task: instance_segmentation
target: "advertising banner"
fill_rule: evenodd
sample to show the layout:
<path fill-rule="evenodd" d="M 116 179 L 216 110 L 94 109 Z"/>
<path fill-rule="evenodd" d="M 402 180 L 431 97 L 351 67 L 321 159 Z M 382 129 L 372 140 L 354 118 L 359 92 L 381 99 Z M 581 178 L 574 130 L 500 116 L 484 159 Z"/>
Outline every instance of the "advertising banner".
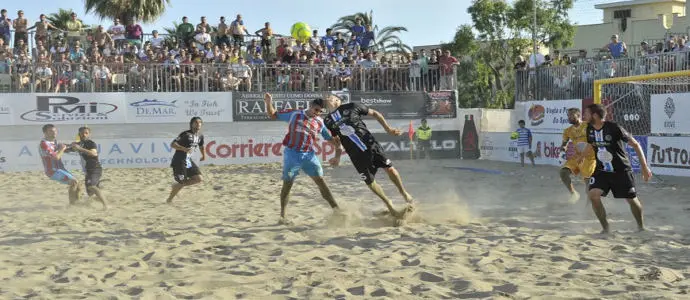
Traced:
<path fill-rule="evenodd" d="M 268 121 L 270 120 L 266 113 L 266 109 L 264 101 L 264 96 L 265 92 L 233 92 L 233 120 L 237 122 L 246 121 Z M 330 91 L 328 92 L 281 92 L 271 93 L 274 105 L 277 111 L 288 110 L 292 110 L 307 109 L 311 101 L 317 98 L 323 98 L 329 94 L 334 94 L 342 98 L 344 103 L 350 102 L 350 93 L 343 91 Z"/>
<path fill-rule="evenodd" d="M 188 123 L 191 118 L 197 116 L 201 117 L 206 123 L 215 122 L 232 122 L 232 93 L 200 93 L 187 92 L 183 93 L 120 93 L 126 100 L 127 123 Z"/>
<path fill-rule="evenodd" d="M 481 158 L 491 160 L 519 162 L 520 158 L 518 152 L 517 141 L 510 138 L 511 133 L 497 133 L 483 132 L 480 136 L 480 142 Z M 560 166 L 559 159 L 561 152 L 562 134 L 551 134 L 533 133 L 532 152 L 535 157 L 535 163 L 541 165 L 547 165 Z M 571 142 L 566 148 L 566 158 L 572 158 L 575 153 L 574 147 Z M 529 164 L 529 160 L 526 156 L 525 163 Z"/>
<path fill-rule="evenodd" d="M 662 175 L 681 176 L 690 177 L 690 137 L 658 137 L 648 136 L 647 160 L 653 173 Z"/>
<path fill-rule="evenodd" d="M 0 97 L 0 126 L 12 125 L 14 124 L 13 115 L 14 114 L 13 109 L 12 103 L 18 101 L 12 98 L 14 97 L 8 97 L 12 95 L 5 94 Z"/>
<path fill-rule="evenodd" d="M 387 91 L 383 92 L 351 92 L 352 101 L 356 103 L 360 103 L 378 111 L 382 113 L 385 118 L 390 119 L 418 119 L 425 118 L 432 119 L 455 118 L 457 114 L 455 95 L 455 91 L 421 92 L 402 92 Z"/>
<path fill-rule="evenodd" d="M 690 119 L 686 113 L 690 112 L 690 93 L 683 93 L 679 94 L 657 94 L 651 95 L 651 133 L 656 134 L 690 134 Z"/>
<path fill-rule="evenodd" d="M 635 150 L 630 146 L 626 144 L 626 150 L 629 156 L 630 162 L 634 173 L 640 173 L 641 167 L 640 163 L 640 159 L 637 154 Z M 647 148 L 648 140 L 647 136 L 633 136 L 637 140 L 641 147 L 644 155 L 647 157 Z"/>
<path fill-rule="evenodd" d="M 71 94 L 11 94 L 12 101 L 11 105 L 13 109 L 12 113 L 15 125 L 38 125 L 50 123 L 59 124 L 105 124 L 126 123 L 126 111 L 124 98 L 122 93 L 75 93 Z"/>
<path fill-rule="evenodd" d="M 525 102 L 524 109 L 524 117 L 523 119 L 526 123 L 526 127 L 537 133 L 562 133 L 563 130 L 570 126 L 568 119 L 567 112 L 568 108 L 576 108 L 581 109 L 582 105 L 582 100 L 578 99 L 573 100 L 534 101 Z"/>
<path fill-rule="evenodd" d="M 461 154 L 460 131 L 432 131 L 430 158 L 437 159 L 460 158 Z M 411 146 L 413 158 L 417 156 L 417 147 L 410 142 L 409 137 L 405 134 L 398 136 L 393 136 L 386 133 L 373 133 L 374 137 L 381 145 L 386 156 L 392 160 L 410 160 Z"/>
<path fill-rule="evenodd" d="M 283 150 L 282 142 L 285 135 L 266 135 L 262 136 L 256 135 L 246 136 L 221 137 L 206 140 L 204 148 L 207 155 L 207 160 L 203 163 L 221 165 L 263 163 L 282 162 Z M 324 140 L 318 140 L 315 146 L 317 156 L 325 163 L 329 159 L 334 157 L 335 151 L 335 146 Z M 347 156 L 344 152 L 340 161 L 348 160 Z"/>

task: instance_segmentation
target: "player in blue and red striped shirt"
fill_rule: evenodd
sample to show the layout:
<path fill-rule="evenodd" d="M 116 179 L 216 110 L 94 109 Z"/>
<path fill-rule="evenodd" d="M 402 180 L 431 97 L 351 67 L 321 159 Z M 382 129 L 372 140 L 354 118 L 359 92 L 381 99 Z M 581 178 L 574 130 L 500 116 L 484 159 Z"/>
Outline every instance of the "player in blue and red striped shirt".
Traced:
<path fill-rule="evenodd" d="M 282 174 L 283 184 L 281 191 L 281 223 L 290 224 L 285 215 L 290 191 L 297 175 L 301 169 L 313 179 L 319 188 L 321 194 L 335 211 L 339 208 L 330 190 L 323 179 L 323 169 L 315 151 L 315 146 L 319 133 L 326 141 L 332 141 L 332 137 L 326 128 L 320 115 L 325 105 L 322 98 L 313 100 L 309 109 L 276 112 L 272 102 L 272 96 L 266 92 L 264 99 L 267 109 L 267 114 L 273 119 L 288 122 L 288 132 L 283 141 L 284 148 L 283 176 Z M 340 147 L 336 147 L 337 156 L 341 153 Z"/>
<path fill-rule="evenodd" d="M 79 200 L 81 193 L 80 185 L 77 180 L 65 167 L 61 158 L 67 149 L 67 145 L 65 144 L 58 143 L 56 139 L 57 135 L 57 128 L 52 124 L 45 124 L 42 129 L 44 136 L 39 145 L 39 151 L 44 168 L 44 172 L 46 176 L 53 180 L 63 184 L 69 185 L 68 193 L 70 205 L 74 204 Z"/>

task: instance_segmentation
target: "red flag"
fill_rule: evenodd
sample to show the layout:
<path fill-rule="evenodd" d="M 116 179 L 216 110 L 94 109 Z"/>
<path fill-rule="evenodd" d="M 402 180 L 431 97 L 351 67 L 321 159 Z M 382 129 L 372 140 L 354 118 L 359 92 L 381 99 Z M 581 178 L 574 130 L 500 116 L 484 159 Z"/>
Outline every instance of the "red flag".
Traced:
<path fill-rule="evenodd" d="M 414 136 L 414 132 L 415 134 L 413 127 L 413 123 L 411 120 L 409 124 L 408 134 L 409 140 L 412 141 Z"/>

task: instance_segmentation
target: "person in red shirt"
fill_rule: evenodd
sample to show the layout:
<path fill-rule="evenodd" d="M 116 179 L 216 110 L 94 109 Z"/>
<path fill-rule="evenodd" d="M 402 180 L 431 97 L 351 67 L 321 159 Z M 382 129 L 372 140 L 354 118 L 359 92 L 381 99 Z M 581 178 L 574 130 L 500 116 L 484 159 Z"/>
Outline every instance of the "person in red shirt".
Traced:
<path fill-rule="evenodd" d="M 459 64 L 458 60 L 452 56 L 449 50 L 446 50 L 443 55 L 439 59 L 439 65 L 441 78 L 440 87 L 441 90 L 450 90 L 454 89 L 455 84 L 454 71 L 455 65 Z"/>
<path fill-rule="evenodd" d="M 44 136 L 39 145 L 39 151 L 44 168 L 45 175 L 52 180 L 56 181 L 63 184 L 69 185 L 69 199 L 70 205 L 74 204 L 79 200 L 81 193 L 80 185 L 76 178 L 66 169 L 61 158 L 67 149 L 67 145 L 57 141 L 57 128 L 52 124 L 45 124 L 42 129 Z"/>

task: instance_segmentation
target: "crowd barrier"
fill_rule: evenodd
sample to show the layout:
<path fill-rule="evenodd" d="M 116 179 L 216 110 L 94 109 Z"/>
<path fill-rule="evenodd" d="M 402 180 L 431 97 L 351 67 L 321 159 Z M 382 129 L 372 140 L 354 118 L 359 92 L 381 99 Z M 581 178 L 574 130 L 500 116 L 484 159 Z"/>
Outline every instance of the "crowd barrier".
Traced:
<path fill-rule="evenodd" d="M 11 67 L 0 61 L 0 92 L 11 93 L 37 93 L 61 92 L 82 93 L 95 92 L 99 93 L 112 92 L 219 92 L 242 91 L 324 91 L 334 89 L 345 89 L 357 91 L 426 91 L 455 90 L 457 86 L 455 66 L 447 70 L 437 65 L 430 65 L 424 68 L 405 65 L 379 64 L 368 68 L 363 64 L 340 64 L 336 63 L 316 64 L 308 64 L 304 62 L 277 65 L 251 64 L 251 60 L 247 60 L 247 64 L 229 63 L 191 63 L 181 62 L 160 63 L 148 62 L 134 63 L 112 62 L 95 64 L 62 62 L 39 64 L 31 62 L 15 62 Z"/>
<path fill-rule="evenodd" d="M 534 69 L 517 69 L 515 75 L 515 102 L 537 99 L 555 100 L 562 99 L 577 99 L 592 98 L 594 80 L 620 77 L 686 70 L 690 70 L 690 51 L 682 52 L 669 52 L 630 58 L 610 59 L 598 61 L 584 60 L 575 64 L 560 66 L 544 66 Z"/>
<path fill-rule="evenodd" d="M 538 165 L 558 166 L 563 129 L 567 128 L 567 109 L 571 107 L 582 107 L 588 101 L 573 99 L 558 101 L 536 101 L 519 106 L 512 110 L 470 109 L 453 109 L 451 113 L 445 112 L 436 118 L 427 118 L 434 132 L 432 143 L 432 158 L 479 159 L 512 162 L 519 162 L 516 141 L 509 138 L 520 120 L 525 120 L 534 135 L 532 148 Z M 220 165 L 280 162 L 282 154 L 282 140 L 286 128 L 283 122 L 252 119 L 245 114 L 243 118 L 233 117 L 233 104 L 226 104 L 225 119 L 216 120 L 229 126 L 219 134 L 206 135 L 206 143 L 204 147 L 208 154 L 208 159 L 200 165 Z M 127 132 L 122 132 L 123 138 L 99 139 L 97 134 L 93 138 L 98 143 L 101 162 L 107 168 L 155 168 L 168 167 L 172 156 L 171 142 L 177 132 L 172 132 L 167 136 L 158 136 L 147 138 L 127 138 Z M 690 135 L 678 136 L 636 135 L 636 139 L 641 143 L 652 171 L 659 175 L 690 176 Z M 40 133 L 32 137 L 11 141 L 0 141 L 0 168 L 3 172 L 42 170 L 41 162 L 37 152 Z M 416 145 L 410 141 L 407 134 L 397 137 L 389 136 L 375 121 L 371 120 L 367 124 L 390 158 L 397 160 L 408 159 L 416 155 Z M 349 101 L 380 105 L 391 110 L 376 107 L 389 116 L 389 124 L 406 132 L 411 124 L 416 131 L 420 116 L 400 114 L 394 107 L 385 106 L 389 104 L 387 95 L 368 96 L 362 99 L 379 99 L 375 101 L 365 102 L 354 92 L 342 96 Z M 279 98 L 283 107 L 306 108 L 303 102 L 315 95 L 309 94 L 290 94 Z M 318 141 L 317 153 L 324 162 L 333 156 L 334 148 L 324 141 Z M 80 161 L 77 157 L 67 155 L 64 160 L 69 169 L 80 169 Z M 634 169 L 639 172 L 639 159 L 633 149 L 627 147 Z M 258 96 L 254 93 L 235 95 L 227 93 L 233 98 L 255 101 Z M 95 101 L 87 106 L 86 112 L 98 111 L 101 102 Z M 426 101 L 435 101 L 436 97 L 449 101 L 447 95 L 440 96 L 419 95 Z M 667 98 L 680 99 L 677 94 L 662 96 L 668 112 Z M 175 122 L 186 124 L 188 116 L 182 115 Z M 137 109 L 123 110 L 125 122 L 130 119 L 128 113 Z M 119 100 L 131 104 L 141 100 L 125 98 Z M 122 123 L 110 123 L 107 119 L 102 126 L 118 126 Z M 566 156 L 572 156 L 574 150 L 569 145 Z M 416 104 L 409 107 L 418 107 L 417 99 L 405 99 Z M 132 130 L 146 130 L 135 125 Z M 35 102 L 31 102 L 31 109 L 35 110 Z M 13 126 L 0 126 L 10 130 Z M 409 112 L 407 105 L 400 105 Z M 661 118 L 670 118 L 667 113 Z M 340 94 L 344 91 L 331 91 Z M 46 122 L 33 122 L 38 125 Z M 69 111 L 75 108 L 64 108 Z M 104 98 L 98 101 L 108 101 Z M 258 108 L 265 113 L 264 108 Z"/>

